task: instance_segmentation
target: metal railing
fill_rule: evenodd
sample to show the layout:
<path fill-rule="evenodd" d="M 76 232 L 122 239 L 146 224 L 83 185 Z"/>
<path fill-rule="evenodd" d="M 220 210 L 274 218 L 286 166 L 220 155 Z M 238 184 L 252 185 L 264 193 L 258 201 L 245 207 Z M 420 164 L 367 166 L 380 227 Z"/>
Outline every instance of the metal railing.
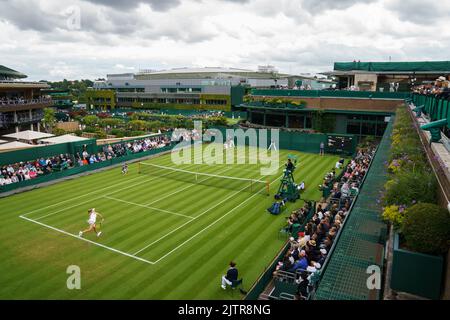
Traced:
<path fill-rule="evenodd" d="M 5 106 L 13 106 L 30 105 L 41 104 L 52 103 L 52 99 L 51 98 L 47 98 L 41 97 L 43 98 L 33 99 L 20 99 L 22 98 L 12 99 L 6 98 L 0 99 L 0 107 Z"/>

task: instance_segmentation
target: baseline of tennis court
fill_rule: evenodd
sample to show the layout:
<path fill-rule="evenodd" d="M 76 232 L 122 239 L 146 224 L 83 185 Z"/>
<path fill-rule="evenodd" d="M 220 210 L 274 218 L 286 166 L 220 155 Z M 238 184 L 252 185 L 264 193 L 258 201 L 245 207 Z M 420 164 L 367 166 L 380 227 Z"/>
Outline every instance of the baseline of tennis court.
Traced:
<path fill-rule="evenodd" d="M 83 201 L 67 202 L 58 210 L 30 217 L 35 211 L 20 216 L 21 218 L 60 233 L 68 235 L 122 255 L 150 264 L 155 264 L 176 251 L 206 230 L 219 222 L 258 194 L 249 195 L 243 191 L 247 186 L 241 189 L 230 190 L 219 188 L 212 188 L 193 182 L 177 181 L 177 187 L 169 192 L 163 188 L 168 184 L 169 177 L 160 176 L 148 178 L 144 175 L 139 182 L 133 179 L 133 183 L 103 195 L 97 196 L 90 194 Z M 107 213 L 107 220 L 104 227 L 104 237 L 96 238 L 94 234 L 81 238 L 78 235 L 85 208 L 95 207 L 100 213 L 103 203 L 114 201 L 116 208 L 115 212 Z M 201 192 L 208 196 L 208 205 L 199 202 L 199 212 L 184 212 L 181 208 L 177 208 L 177 198 L 181 196 L 185 197 Z M 219 165 L 215 171 L 216 175 L 236 173 L 242 175 L 242 170 L 236 168 Z M 164 239 L 178 237 L 177 246 L 169 250 L 164 245 Z M 129 200 L 137 197 L 142 199 L 142 193 L 148 193 L 150 202 L 144 203 Z M 134 244 L 125 246 L 121 245 L 123 238 L 127 234 L 127 243 Z M 254 176 L 257 170 L 248 170 L 243 173 Z M 210 176 L 202 176 L 201 179 L 207 180 Z M 215 215 L 215 208 L 222 209 Z M 130 231 L 134 239 L 130 240 Z M 225 207 L 226 214 L 221 213 Z M 131 214 L 134 219 L 128 219 Z M 181 235 L 180 230 L 184 231 Z"/>

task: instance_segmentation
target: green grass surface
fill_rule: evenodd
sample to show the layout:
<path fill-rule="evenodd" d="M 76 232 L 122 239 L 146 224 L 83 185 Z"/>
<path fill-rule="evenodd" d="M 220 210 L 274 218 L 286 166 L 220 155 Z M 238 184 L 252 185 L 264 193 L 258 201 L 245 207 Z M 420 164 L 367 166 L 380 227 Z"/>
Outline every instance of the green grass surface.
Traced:
<path fill-rule="evenodd" d="M 261 274 L 284 244 L 278 237 L 278 231 L 285 223 L 286 212 L 278 216 L 269 215 L 266 210 L 273 201 L 273 196 L 279 186 L 280 168 L 278 174 L 270 177 L 272 195 L 241 191 L 237 188 L 197 184 L 149 174 L 138 174 L 137 164 L 132 164 L 128 175 L 122 176 L 120 167 L 0 199 L 0 299 L 241 299 L 240 292 L 233 290 L 222 291 L 219 278 L 226 272 L 229 260 L 235 260 L 247 290 Z M 308 154 L 283 150 L 280 153 L 280 166 L 284 163 L 288 154 L 299 154 L 300 163 L 295 173 L 296 181 L 306 181 L 307 189 L 301 197 L 305 199 L 319 199 L 320 194 L 317 188 L 323 177 L 334 165 L 339 157 Z M 195 165 L 177 166 L 192 171 L 246 178 L 262 179 L 258 165 Z M 87 211 L 91 206 L 104 215 L 103 235 L 99 238 L 92 234 L 86 234 L 83 241 L 73 236 L 86 227 Z M 66 270 L 70 264 L 81 267 L 81 290 L 69 290 L 66 286 L 67 275 Z M 169 155 L 163 155 L 143 162 L 174 167 Z M 301 207 L 302 201 L 288 205 L 290 210 Z"/>

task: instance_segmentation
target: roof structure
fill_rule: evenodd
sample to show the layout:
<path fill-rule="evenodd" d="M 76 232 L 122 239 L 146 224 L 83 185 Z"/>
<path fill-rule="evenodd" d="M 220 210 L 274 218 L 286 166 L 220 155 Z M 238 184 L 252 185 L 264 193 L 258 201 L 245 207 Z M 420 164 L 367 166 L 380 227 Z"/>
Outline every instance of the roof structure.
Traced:
<path fill-rule="evenodd" d="M 3 135 L 3 137 L 17 139 L 17 140 L 21 140 L 30 141 L 39 139 L 52 137 L 55 135 L 36 131 L 26 130 L 27 131 L 23 131 L 11 134 Z"/>
<path fill-rule="evenodd" d="M 355 62 L 335 62 L 334 67 L 334 72 L 330 72 L 327 74 L 347 74 L 366 73 L 389 74 L 410 74 L 414 73 L 423 74 L 441 74 L 450 73 L 450 61 L 428 61 L 406 62 Z"/>
<path fill-rule="evenodd" d="M 6 143 L 3 144 L 0 144 L 0 150 L 6 150 L 23 149 L 36 147 L 39 145 L 34 145 L 20 142 L 16 141 L 12 142 Z"/>
<path fill-rule="evenodd" d="M 168 70 L 144 72 L 137 73 L 134 77 L 137 80 L 160 79 L 189 79 L 208 78 L 215 79 L 213 78 L 235 77 L 260 78 L 271 78 L 275 76 L 278 78 L 285 78 L 291 76 L 287 74 L 263 72 L 245 69 L 213 67 L 207 67 L 205 68 L 180 68 Z M 117 75 L 108 75 L 108 78 L 117 77 L 126 77 L 130 74 L 121 74 Z"/>
<path fill-rule="evenodd" d="M 26 75 L 15 70 L 14 70 L 2 65 L 0 65 L 0 79 L 4 78 L 15 79 L 25 78 L 28 76 Z"/>
<path fill-rule="evenodd" d="M 54 144 L 65 143 L 82 141 L 89 140 L 88 138 L 80 137 L 74 135 L 66 134 L 67 135 L 58 136 L 50 138 L 41 139 L 38 141 L 48 144 Z"/>

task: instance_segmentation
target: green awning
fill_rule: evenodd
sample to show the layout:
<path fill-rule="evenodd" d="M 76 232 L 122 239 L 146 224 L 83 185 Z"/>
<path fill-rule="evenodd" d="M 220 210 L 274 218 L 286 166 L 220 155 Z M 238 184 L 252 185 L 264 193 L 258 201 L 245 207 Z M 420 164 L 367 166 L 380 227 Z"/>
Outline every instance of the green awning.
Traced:
<path fill-rule="evenodd" d="M 423 61 L 421 62 L 335 62 L 334 67 L 334 71 L 357 71 L 380 72 L 446 72 L 450 72 L 450 61 Z"/>
<path fill-rule="evenodd" d="M 27 75 L 6 67 L 2 65 L 0 65 L 0 77 L 11 78 L 26 78 L 27 76 Z"/>

